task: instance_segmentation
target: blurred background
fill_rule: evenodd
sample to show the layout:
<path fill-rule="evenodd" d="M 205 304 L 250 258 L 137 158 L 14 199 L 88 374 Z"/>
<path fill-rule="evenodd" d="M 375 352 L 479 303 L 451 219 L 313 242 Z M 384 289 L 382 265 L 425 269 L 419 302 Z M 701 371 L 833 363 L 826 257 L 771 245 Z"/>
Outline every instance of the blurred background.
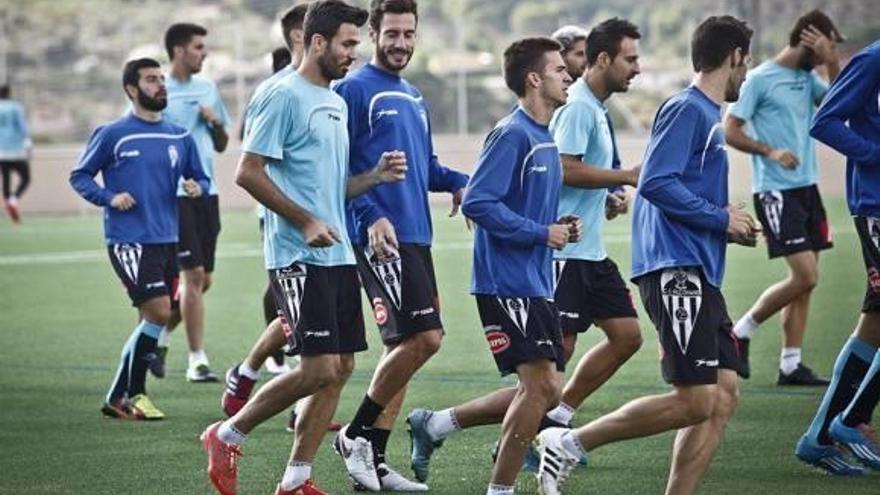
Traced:
<path fill-rule="evenodd" d="M 527 35 L 547 35 L 565 23 L 587 27 L 613 15 L 628 18 L 639 26 L 642 71 L 627 94 L 619 94 L 609 100 L 626 165 L 639 163 L 654 113 L 663 100 L 689 83 L 691 72 L 688 52 L 690 32 L 708 14 L 730 13 L 746 19 L 756 32 L 752 45 L 755 65 L 784 47 L 794 19 L 811 8 L 819 8 L 828 13 L 848 40 L 839 48 L 844 58 L 880 37 L 880 17 L 875 0 L 841 0 L 827 1 L 765 0 L 421 0 L 419 38 L 414 60 L 403 74 L 422 91 L 431 108 L 436 143 L 441 158 L 451 166 L 469 171 L 486 131 L 509 110 L 513 100 L 500 75 L 500 53 L 511 40 Z M 26 104 L 35 145 L 32 188 L 22 206 L 24 213 L 86 211 L 92 208 L 76 198 L 66 185 L 67 171 L 73 166 L 86 138 L 96 126 L 120 116 L 128 106 L 120 84 L 121 67 L 127 59 L 149 55 L 166 64 L 162 40 L 166 27 L 175 21 L 195 22 L 207 27 L 209 55 L 202 75 L 216 81 L 235 123 L 239 118 L 255 85 L 270 74 L 270 51 L 283 45 L 277 15 L 295 2 L 288 0 L 4 0 L 0 2 L 0 80 L 11 84 L 13 97 Z M 223 207 L 240 208 L 251 204 L 231 183 L 231 173 L 238 155 L 236 140 L 218 159 Z M 747 160 L 737 153 L 730 154 L 743 173 L 731 178 L 733 192 L 748 193 Z M 842 169 L 822 167 L 828 175 L 827 194 L 842 193 Z M 819 151 L 822 162 L 843 163 L 841 158 L 825 149 Z M 359 63 L 367 62 L 372 47 L 365 38 Z M 367 0 L 353 1 L 367 7 Z"/>

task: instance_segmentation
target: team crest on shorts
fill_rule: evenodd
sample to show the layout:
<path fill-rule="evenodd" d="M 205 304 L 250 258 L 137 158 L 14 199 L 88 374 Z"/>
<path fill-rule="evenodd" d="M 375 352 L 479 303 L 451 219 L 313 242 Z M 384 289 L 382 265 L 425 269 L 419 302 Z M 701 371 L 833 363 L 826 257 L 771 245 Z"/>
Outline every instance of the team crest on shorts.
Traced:
<path fill-rule="evenodd" d="M 399 253 L 393 251 L 393 256 L 389 258 L 381 258 L 371 248 L 367 247 L 364 252 L 370 267 L 377 279 L 382 285 L 388 297 L 393 305 L 399 310 L 401 306 L 402 296 L 402 262 Z"/>
<path fill-rule="evenodd" d="M 695 270 L 689 269 L 687 270 L 666 270 L 662 272 L 660 283 L 663 303 L 671 321 L 672 332 L 677 341 L 682 354 L 686 354 L 696 320 L 701 304 L 702 295 L 700 275 Z"/>
<path fill-rule="evenodd" d="M 296 328 L 300 318 L 302 301 L 303 299 L 307 273 L 306 266 L 299 264 L 292 265 L 275 271 L 275 277 L 278 284 L 281 288 L 287 308 L 291 318 L 289 324 L 291 328 Z"/>
<path fill-rule="evenodd" d="M 869 237 L 874 245 L 876 249 L 880 250 L 880 218 L 868 217 L 866 220 Z"/>
<path fill-rule="evenodd" d="M 781 219 L 784 203 L 781 191 L 768 191 L 758 195 L 763 207 L 765 216 L 767 220 L 771 231 L 774 236 L 778 238 L 780 233 Z"/>
<path fill-rule="evenodd" d="M 503 298 L 499 297 L 498 301 L 501 306 L 510 319 L 523 335 L 526 336 L 527 325 L 529 309 L 529 300 L 526 298 Z"/>

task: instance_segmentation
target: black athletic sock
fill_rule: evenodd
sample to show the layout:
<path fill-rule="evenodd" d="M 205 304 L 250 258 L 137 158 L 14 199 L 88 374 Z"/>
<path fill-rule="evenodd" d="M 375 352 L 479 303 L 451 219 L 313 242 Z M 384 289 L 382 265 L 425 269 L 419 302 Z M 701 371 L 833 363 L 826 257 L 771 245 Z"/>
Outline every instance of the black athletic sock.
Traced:
<path fill-rule="evenodd" d="M 539 428 L 539 432 L 549 428 L 557 427 L 558 428 L 568 428 L 568 425 L 559 422 L 552 419 L 545 415 L 542 419 Z"/>
<path fill-rule="evenodd" d="M 372 442 L 374 453 L 374 463 L 376 467 L 385 462 L 385 456 L 387 444 L 391 433 L 391 430 L 377 428 L 373 428 L 372 433 Z"/>
<path fill-rule="evenodd" d="M 384 409 L 384 406 L 380 405 L 374 401 L 367 395 L 365 395 L 356 413 L 354 418 L 346 431 L 346 436 L 351 439 L 359 436 L 370 439 L 369 431 L 372 431 L 372 426 L 378 417 Z"/>
<path fill-rule="evenodd" d="M 129 395 L 133 397 L 139 394 L 145 393 L 145 385 L 147 372 L 149 364 L 152 358 L 150 355 L 156 352 L 158 340 L 141 332 L 136 342 L 134 349 L 134 355 L 132 356 Z"/>
<path fill-rule="evenodd" d="M 862 423 L 870 424 L 874 410 L 880 399 L 880 354 L 876 354 L 872 364 L 851 403 L 844 413 L 842 419 L 844 424 L 850 427 L 854 427 Z"/>
<path fill-rule="evenodd" d="M 830 445 L 834 443 L 828 432 L 828 427 L 836 415 L 844 410 L 852 400 L 869 367 L 869 363 L 863 360 L 853 352 L 847 358 L 840 373 L 839 382 L 834 391 L 827 409 L 824 410 L 824 416 L 821 428 L 818 433 L 818 442 L 822 445 Z"/>

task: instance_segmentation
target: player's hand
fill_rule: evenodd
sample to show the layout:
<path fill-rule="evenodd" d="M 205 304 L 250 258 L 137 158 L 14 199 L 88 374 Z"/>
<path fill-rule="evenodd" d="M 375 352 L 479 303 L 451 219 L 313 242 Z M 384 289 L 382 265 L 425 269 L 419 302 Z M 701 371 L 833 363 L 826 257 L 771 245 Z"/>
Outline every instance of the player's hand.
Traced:
<path fill-rule="evenodd" d="M 567 215 L 560 218 L 556 223 L 569 225 L 569 234 L 568 243 L 578 242 L 582 238 L 583 232 L 583 223 L 579 216 L 573 215 Z"/>
<path fill-rule="evenodd" d="M 119 211 L 126 211 L 132 208 L 136 205 L 136 201 L 134 199 L 130 194 L 126 192 L 115 194 L 112 198 L 110 204 L 111 207 Z"/>
<path fill-rule="evenodd" d="M 303 238 L 310 247 L 328 247 L 337 242 L 341 242 L 341 238 L 338 232 L 332 227 L 316 219 L 311 219 L 302 230 Z"/>
<path fill-rule="evenodd" d="M 221 121 L 219 117 L 210 106 L 200 106 L 199 113 L 200 117 L 207 123 L 212 126 L 216 123 L 220 123 Z"/>
<path fill-rule="evenodd" d="M 571 235 L 571 227 L 569 224 L 555 223 L 548 227 L 547 245 L 554 249 L 560 250 L 568 243 Z"/>
<path fill-rule="evenodd" d="M 737 205 L 729 205 L 727 209 L 729 216 L 729 220 L 727 230 L 729 241 L 746 246 L 755 246 L 757 243 L 757 235 L 761 230 L 759 225 L 749 213 L 745 209 L 743 204 Z"/>
<path fill-rule="evenodd" d="M 461 188 L 456 191 L 452 193 L 452 209 L 449 215 L 450 218 L 454 217 L 458 214 L 461 204 L 462 204 L 465 191 L 465 188 Z"/>
<path fill-rule="evenodd" d="M 767 157 L 781 164 L 785 169 L 794 169 L 799 165 L 799 161 L 796 155 L 787 149 L 772 149 Z"/>
<path fill-rule="evenodd" d="M 190 198 L 194 198 L 202 196 L 202 189 L 198 182 L 192 179 L 186 179 L 183 183 L 183 188 L 186 193 Z"/>
<path fill-rule="evenodd" d="M 614 191 L 606 196 L 605 215 L 607 220 L 611 220 L 615 218 L 619 215 L 626 214 L 628 211 L 629 198 L 625 191 Z"/>
<path fill-rule="evenodd" d="M 800 42 L 815 53 L 819 59 L 820 64 L 824 64 L 837 58 L 836 44 L 822 32 L 813 25 L 809 25 L 800 32 Z"/>
<path fill-rule="evenodd" d="M 641 170 L 641 165 L 637 165 L 627 171 L 629 175 L 626 185 L 629 185 L 633 187 L 637 187 L 640 174 Z"/>
<path fill-rule="evenodd" d="M 401 181 L 405 179 L 407 170 L 407 162 L 405 152 L 394 150 L 396 151 L 385 152 L 382 154 L 377 165 L 373 170 L 376 184 Z"/>
<path fill-rule="evenodd" d="M 367 230 L 369 246 L 377 255 L 381 259 L 386 259 L 395 256 L 399 246 L 394 227 L 387 218 L 383 217 L 375 221 Z"/>

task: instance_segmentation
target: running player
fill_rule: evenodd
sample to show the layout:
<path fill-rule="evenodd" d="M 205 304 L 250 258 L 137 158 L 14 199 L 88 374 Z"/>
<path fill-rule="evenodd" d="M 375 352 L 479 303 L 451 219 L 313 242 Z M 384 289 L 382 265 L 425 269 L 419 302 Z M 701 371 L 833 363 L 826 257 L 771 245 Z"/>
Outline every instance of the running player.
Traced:
<path fill-rule="evenodd" d="M 663 378 L 676 388 L 670 393 L 640 398 L 576 430 L 548 427 L 537 437 L 541 463 L 538 478 L 543 494 L 559 494 L 559 485 L 576 461 L 603 444 L 678 429 L 666 494 L 689 494 L 695 492 L 723 435 L 724 428 L 734 411 L 737 399 L 737 350 L 721 289 L 728 240 L 754 246 L 757 225 L 745 210 L 728 205 L 728 165 L 720 119 L 720 106 L 726 101 L 735 101 L 746 73 L 751 31 L 743 22 L 730 16 L 709 17 L 697 27 L 692 39 L 691 56 L 696 75 L 692 85 L 666 101 L 658 111 L 645 158 L 634 207 L 632 236 L 633 248 L 633 276 L 648 314 L 657 329 L 662 349 Z"/>
<path fill-rule="evenodd" d="M 365 23 L 369 13 L 338 0 L 310 2 L 304 22 L 305 56 L 298 69 L 279 79 L 252 101 L 252 112 L 235 181 L 267 208 L 265 240 L 266 263 L 278 303 L 284 312 L 283 329 L 293 350 L 301 355 L 300 366 L 267 382 L 232 418 L 209 425 L 201 437 L 208 456 L 208 477 L 222 495 L 237 494 L 237 462 L 244 440 L 254 428 L 302 398 L 309 397 L 298 420 L 290 461 L 275 494 L 324 494 L 311 480 L 311 465 L 354 362 L 354 353 L 367 349 L 354 255 L 345 231 L 344 201 L 347 195 L 353 197 L 382 182 L 401 179 L 405 169 L 405 156 L 399 152 L 386 152 L 371 172 L 348 178 L 348 157 L 347 108 L 344 100 L 328 88 L 331 81 L 342 77 L 356 58 L 360 27 Z M 364 473 L 373 473 L 373 483 L 362 481 L 368 489 L 379 490 L 370 443 L 356 440 L 352 447 Z"/>
<path fill-rule="evenodd" d="M 228 142 L 228 135 L 225 129 L 229 122 L 229 116 L 215 84 L 211 80 L 198 76 L 208 52 L 205 43 L 206 29 L 198 25 L 185 23 L 171 25 L 165 33 L 165 47 L 172 67 L 168 77 L 168 106 L 165 111 L 166 119 L 189 130 L 197 144 L 203 167 L 212 182 L 205 198 L 195 199 L 187 198 L 180 188 L 180 228 L 179 259 L 183 274 L 183 285 L 180 295 L 180 312 L 174 315 L 161 339 L 158 364 L 163 368 L 167 350 L 168 332 L 172 331 L 182 318 L 185 325 L 189 348 L 187 380 L 193 382 L 215 382 L 218 377 L 211 371 L 204 347 L 204 332 L 205 320 L 203 294 L 211 287 L 217 239 L 220 229 L 218 193 L 214 172 L 214 152 L 224 152 Z"/>
<path fill-rule="evenodd" d="M 334 89 L 347 103 L 349 110 L 351 173 L 358 174 L 371 169 L 384 150 L 395 149 L 406 152 L 408 171 L 405 181 L 375 188 L 352 201 L 350 206 L 356 225 L 353 239 L 361 279 L 372 306 L 385 348 L 370 385 L 351 423 L 341 430 L 337 444 L 343 452 L 346 444 L 358 436 L 372 441 L 380 484 L 385 491 L 426 491 L 428 486 L 407 480 L 385 463 L 385 451 L 393 424 L 399 413 L 411 377 L 439 350 L 444 332 L 440 317 L 437 287 L 431 252 L 432 230 L 428 191 L 452 193 L 452 215 L 456 215 L 469 177 L 440 164 L 433 150 L 429 113 L 420 92 L 400 75 L 411 59 L 417 39 L 418 8 L 416 0 L 374 0 L 371 4 L 370 28 L 374 49 L 372 60 L 339 82 Z"/>
<path fill-rule="evenodd" d="M 880 98 L 880 40 L 856 54 L 834 81 L 815 118 L 810 132 L 811 136 L 833 148 L 847 157 L 847 200 L 861 243 L 867 278 L 867 287 L 860 317 L 854 332 L 844 345 L 833 368 L 832 381 L 808 430 L 796 446 L 796 455 L 801 460 L 836 475 L 862 475 L 862 468 L 847 463 L 835 443 L 847 448 L 861 463 L 875 470 L 880 470 L 880 448 L 869 425 L 880 396 L 880 294 L 880 165 L 880 110 L 877 103 Z"/>
<path fill-rule="evenodd" d="M 4 206 L 13 223 L 20 223 L 20 215 L 18 207 L 18 202 L 30 183 L 30 171 L 29 160 L 32 146 L 24 107 L 21 103 L 11 99 L 9 85 L 0 85 L 0 170 L 2 170 L 2 181 Z M 11 175 L 14 171 L 18 176 L 18 185 L 13 193 L 11 186 Z"/>
<path fill-rule="evenodd" d="M 818 252 L 832 247 L 831 236 L 817 183 L 815 145 L 808 132 L 814 109 L 825 95 L 828 86 L 812 69 L 823 64 L 831 81 L 839 73 L 839 66 L 835 43 L 842 39 L 832 22 L 824 13 L 814 10 L 799 18 L 790 34 L 789 44 L 775 57 L 749 72 L 738 101 L 729 107 L 725 122 L 725 135 L 728 145 L 752 155 L 752 186 L 755 210 L 764 230 L 770 258 L 785 257 L 789 275 L 765 290 L 751 308 L 738 321 L 734 327 L 743 360 L 744 378 L 750 377 L 748 350 L 751 337 L 758 326 L 777 312 L 782 311 L 783 341 L 777 385 L 827 385 L 829 381 L 818 377 L 801 361 L 802 345 L 806 329 L 811 293 L 818 281 Z M 745 124 L 750 123 L 751 132 L 746 133 Z"/>
<path fill-rule="evenodd" d="M 162 111 L 167 103 L 165 84 L 159 63 L 151 59 L 137 59 L 126 63 L 123 73 L 123 88 L 132 105 L 131 113 L 94 131 L 77 166 L 70 175 L 70 183 L 83 198 L 104 209 L 105 238 L 112 266 L 127 290 L 133 305 L 138 309 L 140 320 L 123 349 L 120 364 L 102 408 L 104 414 L 111 417 L 144 420 L 163 420 L 164 414 L 150 401 L 145 389 L 147 366 L 151 354 L 155 353 L 159 334 L 172 312 L 172 296 L 176 288 L 178 273 L 176 245 L 178 237 L 178 208 L 176 193 L 179 180 L 189 197 L 199 197 L 210 185 L 203 171 L 195 142 L 186 130 L 163 119 Z M 93 179 L 100 171 L 104 187 L 99 186 Z"/>
<path fill-rule="evenodd" d="M 587 37 L 588 33 L 580 27 L 573 25 L 567 25 L 556 30 L 551 36 L 555 40 L 563 47 L 561 52 L 569 75 L 575 81 L 581 77 L 586 69 L 587 65 Z"/>

